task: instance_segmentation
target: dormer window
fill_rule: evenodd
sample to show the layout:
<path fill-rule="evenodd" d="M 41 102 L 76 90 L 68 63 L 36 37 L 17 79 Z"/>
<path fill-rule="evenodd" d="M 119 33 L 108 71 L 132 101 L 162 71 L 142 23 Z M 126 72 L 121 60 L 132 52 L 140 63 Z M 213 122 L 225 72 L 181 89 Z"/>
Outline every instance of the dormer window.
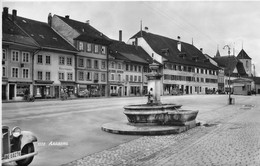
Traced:
<path fill-rule="evenodd" d="M 79 42 L 79 48 L 77 48 L 81 51 L 85 50 L 84 49 L 83 44 L 83 42 Z"/>
<path fill-rule="evenodd" d="M 246 61 L 246 68 L 248 68 L 249 64 L 248 65 L 248 61 Z"/>

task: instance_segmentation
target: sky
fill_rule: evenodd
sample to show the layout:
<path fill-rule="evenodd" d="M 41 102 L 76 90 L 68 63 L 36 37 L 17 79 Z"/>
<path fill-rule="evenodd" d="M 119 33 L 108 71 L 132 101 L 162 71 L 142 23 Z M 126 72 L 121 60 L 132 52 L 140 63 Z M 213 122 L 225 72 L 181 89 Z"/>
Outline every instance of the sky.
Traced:
<path fill-rule="evenodd" d="M 119 30 L 122 30 L 123 37 L 123 41 L 128 42 L 126 41 L 139 31 L 142 23 L 142 28 L 147 27 L 149 32 L 175 39 L 180 36 L 182 41 L 188 43 L 193 43 L 198 49 L 203 48 L 203 52 L 213 57 L 215 56 L 218 48 L 221 56 L 228 56 L 228 48 L 223 49 L 225 45 L 229 45 L 231 49 L 231 55 L 237 56 L 242 47 L 252 59 L 252 62 L 255 66 L 255 74 L 260 77 L 260 1 L 81 1 L 23 1 L 19 0 L 13 1 L 8 0 L 3 0 L 2 7 L 9 7 L 9 14 L 13 9 L 17 9 L 17 15 L 23 17 L 44 22 L 47 22 L 47 18 L 49 13 L 61 16 L 69 15 L 71 19 L 84 22 L 88 20 L 92 26 L 110 38 L 119 40 Z"/>

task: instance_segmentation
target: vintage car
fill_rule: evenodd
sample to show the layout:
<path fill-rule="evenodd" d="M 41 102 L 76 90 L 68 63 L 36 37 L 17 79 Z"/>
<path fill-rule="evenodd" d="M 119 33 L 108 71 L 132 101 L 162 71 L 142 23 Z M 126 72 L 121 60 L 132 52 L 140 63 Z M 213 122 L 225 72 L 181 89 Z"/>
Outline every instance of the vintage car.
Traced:
<path fill-rule="evenodd" d="M 35 137 L 33 133 L 29 131 L 23 131 L 18 127 L 14 127 L 10 132 L 8 126 L 2 126 L 2 164 L 11 162 L 15 162 L 20 166 L 26 166 L 30 164 L 37 153 L 34 148 L 34 144 L 37 140 L 36 135 Z"/>

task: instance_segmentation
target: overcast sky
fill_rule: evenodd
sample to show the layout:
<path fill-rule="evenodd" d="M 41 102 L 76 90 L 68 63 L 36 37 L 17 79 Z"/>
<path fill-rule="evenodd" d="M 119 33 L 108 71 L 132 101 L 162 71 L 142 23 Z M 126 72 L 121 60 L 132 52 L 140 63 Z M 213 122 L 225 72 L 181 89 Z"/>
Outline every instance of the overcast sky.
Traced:
<path fill-rule="evenodd" d="M 228 50 L 222 48 L 228 44 L 231 48 L 231 54 L 235 53 L 236 57 L 241 50 L 243 45 L 244 49 L 251 58 L 256 67 L 256 74 L 260 77 L 260 1 L 212 1 L 208 2 L 198 1 L 152 1 L 148 2 L 144 1 L 101 1 L 97 2 L 93 1 L 49 1 L 45 2 L 27 1 L 16 1 L 4 0 L 2 5 L 9 8 L 9 13 L 16 8 L 18 16 L 24 17 L 44 22 L 47 22 L 47 16 L 50 13 L 62 16 L 68 15 L 73 19 L 84 22 L 89 19 L 91 25 L 112 39 L 118 39 L 119 30 L 123 30 L 123 39 L 125 42 L 136 33 L 140 30 L 140 23 L 142 19 L 142 25 L 149 28 L 149 32 L 169 37 L 175 39 L 180 36 L 182 41 L 189 43 L 193 42 L 197 48 L 203 48 L 203 52 L 213 57 L 216 53 L 218 47 L 220 52 L 221 56 L 227 55 Z"/>

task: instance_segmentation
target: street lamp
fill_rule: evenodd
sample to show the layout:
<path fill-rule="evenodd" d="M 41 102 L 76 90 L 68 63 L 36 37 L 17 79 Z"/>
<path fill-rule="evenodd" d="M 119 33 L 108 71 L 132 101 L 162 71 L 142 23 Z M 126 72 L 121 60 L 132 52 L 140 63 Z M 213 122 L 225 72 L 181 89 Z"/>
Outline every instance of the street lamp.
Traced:
<path fill-rule="evenodd" d="M 229 45 L 225 45 L 223 48 L 224 50 L 227 46 L 228 50 L 228 61 L 229 75 L 228 85 L 229 87 L 229 101 L 228 99 L 229 104 L 232 104 L 231 94 L 230 81 L 230 46 Z"/>
<path fill-rule="evenodd" d="M 256 82 L 255 84 L 256 79 L 254 79 L 254 92 L 256 96 Z M 254 78 L 256 78 L 255 73 L 255 64 L 251 64 L 254 66 Z"/>

